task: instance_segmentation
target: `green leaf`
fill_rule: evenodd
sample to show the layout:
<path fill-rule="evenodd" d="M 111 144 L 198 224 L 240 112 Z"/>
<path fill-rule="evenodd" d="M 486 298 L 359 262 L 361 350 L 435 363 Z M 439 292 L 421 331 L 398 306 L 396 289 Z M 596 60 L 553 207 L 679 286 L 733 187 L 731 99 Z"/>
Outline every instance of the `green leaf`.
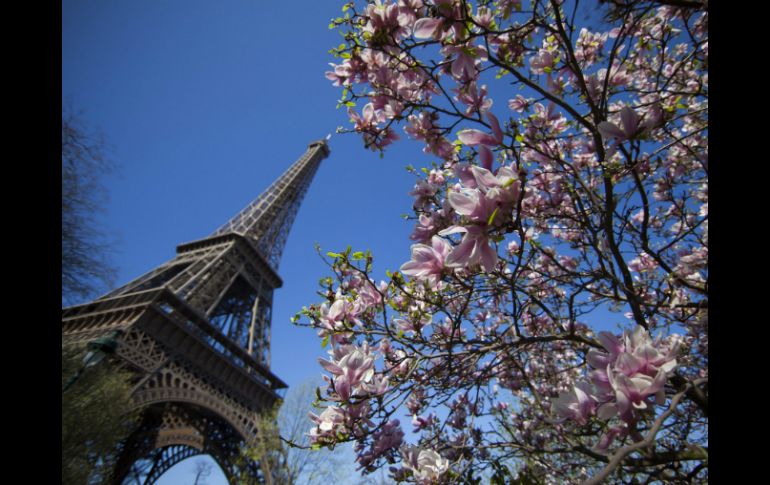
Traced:
<path fill-rule="evenodd" d="M 523 143 L 524 139 L 522 135 L 516 135 L 515 140 L 520 143 Z"/>
<path fill-rule="evenodd" d="M 324 348 L 328 345 L 329 339 L 329 335 L 328 335 L 322 340 L 321 344 L 322 348 Z"/>
<path fill-rule="evenodd" d="M 493 222 L 498 212 L 499 208 L 500 207 L 496 208 L 495 209 L 488 219 L 487 224 L 487 225 L 491 225 Z"/>
<path fill-rule="evenodd" d="M 363 259 L 364 255 L 364 253 L 360 251 L 358 252 L 356 252 L 351 255 L 352 260 L 356 261 L 359 260 Z"/>
<path fill-rule="evenodd" d="M 333 258 L 338 258 L 342 256 L 341 254 L 332 252 L 326 252 L 327 256 Z"/>

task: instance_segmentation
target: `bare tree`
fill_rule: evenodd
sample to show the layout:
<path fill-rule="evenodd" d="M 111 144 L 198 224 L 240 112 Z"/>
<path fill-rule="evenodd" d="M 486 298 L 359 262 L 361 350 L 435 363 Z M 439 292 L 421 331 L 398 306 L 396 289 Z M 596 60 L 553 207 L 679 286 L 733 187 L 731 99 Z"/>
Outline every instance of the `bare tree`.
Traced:
<path fill-rule="evenodd" d="M 330 483 L 338 482 L 353 472 L 353 454 L 350 445 L 340 445 L 333 450 L 313 448 L 306 433 L 309 421 L 308 415 L 313 409 L 312 404 L 316 397 L 315 392 L 316 382 L 309 380 L 291 389 L 279 409 L 263 414 L 260 419 L 258 437 L 243 453 L 244 459 L 258 463 L 266 485 L 279 484 L 284 485 Z"/>
<path fill-rule="evenodd" d="M 201 479 L 204 479 L 209 476 L 212 472 L 212 464 L 204 460 L 197 460 L 195 467 L 195 471 L 196 475 L 195 478 L 194 485 L 204 485 L 205 482 L 201 481 Z"/>
<path fill-rule="evenodd" d="M 100 178 L 114 169 L 113 165 L 105 156 L 107 146 L 103 136 L 85 126 L 80 114 L 75 114 L 70 107 L 62 107 L 62 158 L 61 162 L 62 176 L 62 304 L 75 304 L 91 296 L 102 289 L 111 286 L 114 280 L 115 270 L 109 262 L 108 256 L 111 245 L 106 235 L 97 227 L 96 216 L 103 208 L 107 195 Z"/>
<path fill-rule="evenodd" d="M 310 441 L 307 432 L 309 420 L 308 416 L 309 412 L 314 411 L 312 404 L 315 399 L 316 382 L 310 379 L 297 386 L 289 392 L 279 411 L 278 420 L 282 438 L 300 447 L 289 446 L 287 450 L 287 457 L 289 476 L 292 483 L 333 483 L 344 478 L 346 474 L 352 472 L 353 454 L 349 445 L 338 446 L 335 450 L 321 449 L 310 449 Z"/>

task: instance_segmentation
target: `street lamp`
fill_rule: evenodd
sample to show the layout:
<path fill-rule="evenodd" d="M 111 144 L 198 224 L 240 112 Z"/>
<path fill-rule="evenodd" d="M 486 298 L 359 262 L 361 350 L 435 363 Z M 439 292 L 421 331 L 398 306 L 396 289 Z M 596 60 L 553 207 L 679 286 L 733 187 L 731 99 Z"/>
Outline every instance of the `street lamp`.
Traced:
<path fill-rule="evenodd" d="M 105 336 L 103 336 L 88 343 L 87 346 L 88 351 L 84 357 L 82 366 L 79 369 L 70 379 L 64 387 L 61 393 L 63 393 L 73 385 L 86 368 L 97 364 L 103 360 L 105 356 L 114 354 L 118 346 L 118 338 L 123 334 L 123 330 L 118 329 Z"/>

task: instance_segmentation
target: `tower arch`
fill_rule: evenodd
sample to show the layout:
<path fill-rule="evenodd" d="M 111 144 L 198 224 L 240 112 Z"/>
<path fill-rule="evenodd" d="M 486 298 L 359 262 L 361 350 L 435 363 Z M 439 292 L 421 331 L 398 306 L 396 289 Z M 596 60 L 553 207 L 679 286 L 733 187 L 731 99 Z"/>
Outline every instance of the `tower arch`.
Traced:
<path fill-rule="evenodd" d="M 230 480 L 245 470 L 255 483 L 261 482 L 258 464 L 240 462 L 240 448 L 257 437 L 257 415 L 278 403 L 286 384 L 270 371 L 270 332 L 273 292 L 283 285 L 277 271 L 285 242 L 303 198 L 321 162 L 330 152 L 325 139 L 309 144 L 304 154 L 248 206 L 206 238 L 179 245 L 174 258 L 128 283 L 91 302 L 62 309 L 62 343 L 84 343 L 120 330 L 116 354 L 121 364 L 135 373 L 136 383 L 132 393 L 133 402 L 142 409 L 140 426 L 121 445 L 121 454 L 113 474 L 113 483 L 121 483 L 138 460 L 151 459 L 153 465 L 144 478 L 144 483 L 152 484 L 174 464 L 195 454 L 208 453 L 216 460 Z"/>

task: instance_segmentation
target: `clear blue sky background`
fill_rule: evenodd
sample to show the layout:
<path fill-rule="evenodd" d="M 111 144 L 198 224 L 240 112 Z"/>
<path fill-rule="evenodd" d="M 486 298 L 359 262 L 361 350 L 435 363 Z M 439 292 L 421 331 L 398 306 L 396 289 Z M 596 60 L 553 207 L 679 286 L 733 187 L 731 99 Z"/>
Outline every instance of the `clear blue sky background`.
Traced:
<path fill-rule="evenodd" d="M 333 58 L 327 51 L 341 42 L 339 34 L 327 28 L 330 19 L 339 15 L 342 2 L 318 1 L 269 2 L 240 0 L 211 1 L 126 1 L 64 0 L 62 4 L 62 97 L 79 111 L 87 125 L 101 129 L 111 144 L 109 158 L 119 167 L 116 173 L 104 179 L 110 198 L 103 219 L 104 229 L 117 239 L 115 261 L 120 285 L 175 256 L 175 245 L 207 236 L 245 206 L 302 154 L 308 143 L 349 124 L 345 110 L 334 110 L 340 92 L 323 76 Z M 319 277 L 329 274 L 313 248 L 317 241 L 325 251 L 344 249 L 349 243 L 356 249 L 373 249 L 377 274 L 396 269 L 409 258 L 411 224 L 398 216 L 411 210 L 413 177 L 403 169 L 408 163 L 418 164 L 422 154 L 416 143 L 402 143 L 382 159 L 365 149 L 357 135 L 339 135 L 330 139 L 331 156 L 323 162 L 301 207 L 285 249 L 279 271 L 285 284 L 274 296 L 272 370 L 291 386 L 321 374 L 316 358 L 325 355 L 313 330 L 291 326 L 289 318 L 303 306 L 320 300 L 315 294 Z M 175 467 L 160 480 L 161 485 L 192 483 L 195 457 Z M 223 476 L 210 476 L 208 484 L 225 483 Z"/>
<path fill-rule="evenodd" d="M 119 271 L 117 284 L 123 284 L 175 256 L 175 245 L 207 236 L 244 207 L 303 153 L 308 143 L 349 124 L 346 111 L 334 109 L 340 92 L 323 76 L 333 58 L 327 51 L 342 41 L 338 33 L 327 28 L 330 19 L 340 15 L 341 1 L 270 2 L 241 0 L 206 1 L 194 0 L 126 1 L 64 0 L 62 4 L 62 97 L 79 111 L 87 125 L 101 129 L 111 144 L 109 157 L 119 169 L 104 180 L 110 199 L 102 219 L 103 227 L 117 242 L 113 260 Z M 285 249 L 279 272 L 285 284 L 274 296 L 272 370 L 291 386 L 321 375 L 316 359 L 325 355 L 313 330 L 292 326 L 288 319 L 303 306 L 320 300 L 315 294 L 318 279 L 329 274 L 313 246 L 319 242 L 324 252 L 343 250 L 349 243 L 356 250 L 372 249 L 375 257 L 375 274 L 384 279 L 386 269 L 394 270 L 410 258 L 408 237 L 413 227 L 399 216 L 411 211 L 414 177 L 403 169 L 408 164 L 423 166 L 430 162 L 416 143 L 405 140 L 391 147 L 383 159 L 366 149 L 356 135 L 334 135 L 330 142 L 331 156 L 322 163 L 299 212 Z M 193 483 L 195 457 L 176 466 L 158 481 L 162 485 Z M 205 481 L 210 485 L 227 483 L 219 469 Z M 506 97 L 496 97 L 498 116 L 507 116 Z"/>

